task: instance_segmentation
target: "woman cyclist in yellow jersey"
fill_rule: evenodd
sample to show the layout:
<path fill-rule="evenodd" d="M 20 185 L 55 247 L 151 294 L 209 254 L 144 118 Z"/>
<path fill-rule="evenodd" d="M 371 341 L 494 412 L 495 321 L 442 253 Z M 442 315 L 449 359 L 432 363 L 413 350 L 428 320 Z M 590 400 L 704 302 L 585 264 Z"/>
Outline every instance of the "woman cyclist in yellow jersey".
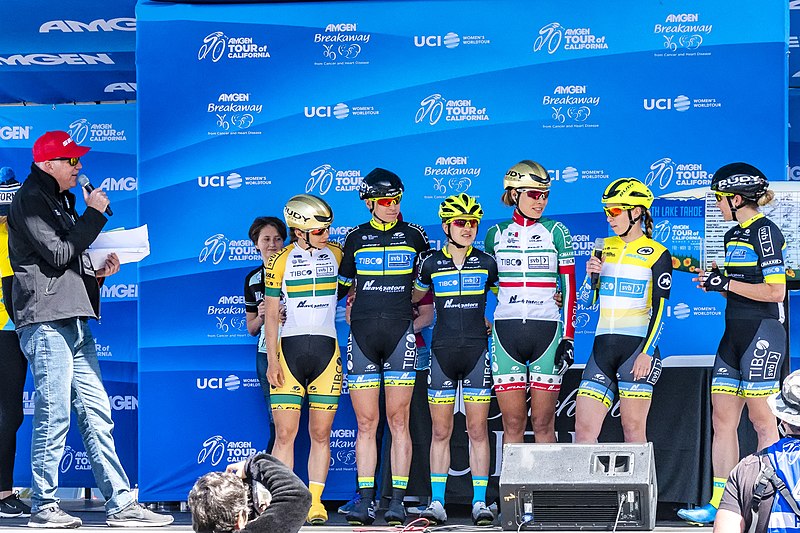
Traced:
<path fill-rule="evenodd" d="M 786 294 L 786 282 L 784 256 L 785 240 L 779 228 L 759 211 L 759 206 L 765 206 L 775 197 L 764 174 L 754 166 L 744 163 L 731 163 L 720 168 L 712 177 L 711 188 L 725 220 L 739 222 L 724 235 L 725 252 L 724 273 L 714 262 L 710 271 L 698 271 L 695 280 L 701 290 L 722 293 L 726 298 L 725 329 L 717 351 L 711 386 L 712 420 L 713 429 L 712 454 L 713 484 L 711 501 L 702 507 L 678 510 L 678 516 L 692 523 L 710 523 L 714 521 L 729 474 L 739 460 L 738 432 L 743 406 L 747 405 L 749 418 L 758 437 L 758 449 L 765 449 L 779 439 L 776 420 L 767 403 L 768 396 L 779 392 L 779 375 L 786 352 L 787 339 L 784 324 L 783 302 Z"/>
<path fill-rule="evenodd" d="M 672 261 L 669 250 L 651 238 L 653 223 L 649 210 L 653 201 L 653 194 L 644 184 L 633 178 L 622 178 L 611 183 L 601 197 L 608 223 L 615 235 L 605 239 L 602 260 L 593 256 L 586 265 L 587 275 L 579 292 L 579 299 L 593 303 L 599 300 L 600 315 L 591 355 L 583 373 L 576 403 L 576 440 L 579 444 L 596 442 L 608 410 L 619 392 L 622 427 L 626 442 L 646 442 L 646 425 L 653 388 L 661 373 L 661 364 L 657 344 L 663 328 L 663 313 L 672 283 Z M 592 288 L 592 274 L 599 274 L 598 284 Z"/>
<path fill-rule="evenodd" d="M 277 437 L 271 454 L 293 468 L 295 439 L 298 429 L 302 403 L 307 392 L 309 403 L 309 429 L 311 448 L 308 460 L 309 488 L 312 494 L 312 503 L 307 519 L 313 526 L 326 523 L 327 514 L 321 500 L 330 462 L 330 433 L 341 389 L 342 371 L 335 326 L 338 269 L 342 256 L 341 248 L 337 244 L 328 242 L 329 227 L 333 219 L 332 209 L 323 199 L 303 194 L 290 199 L 284 209 L 284 216 L 291 232 L 292 244 L 271 256 L 265 268 L 265 334 L 268 365 L 267 376 L 271 386 L 271 403 Z M 282 293 L 285 297 L 286 317 L 279 334 L 280 316 L 279 301 Z"/>

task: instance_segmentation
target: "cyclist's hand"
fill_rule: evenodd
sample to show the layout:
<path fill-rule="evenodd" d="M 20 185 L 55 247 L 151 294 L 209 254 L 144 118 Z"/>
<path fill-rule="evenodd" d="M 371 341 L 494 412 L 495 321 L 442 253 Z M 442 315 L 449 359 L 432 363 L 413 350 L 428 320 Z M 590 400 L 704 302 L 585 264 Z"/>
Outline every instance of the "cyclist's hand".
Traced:
<path fill-rule="evenodd" d="M 559 308 L 563 308 L 563 295 L 561 291 L 556 291 L 554 294 L 553 298 Z"/>
<path fill-rule="evenodd" d="M 554 361 L 554 366 L 558 371 L 558 375 L 564 375 L 567 371 L 574 361 L 574 344 L 573 339 L 566 338 L 562 338 L 556 350 Z"/>
<path fill-rule="evenodd" d="M 236 463 L 230 464 L 226 467 L 226 472 L 232 473 L 244 480 L 246 476 L 245 461 L 241 461 Z"/>
<path fill-rule="evenodd" d="M 600 273 L 602 266 L 602 260 L 592 255 L 586 264 L 586 270 L 588 274 Z"/>
<path fill-rule="evenodd" d="M 282 304 L 280 304 L 279 309 L 279 313 L 280 317 L 281 325 L 285 325 L 285 324 L 287 317 L 287 313 L 286 306 Z"/>
<path fill-rule="evenodd" d="M 489 318 L 484 317 L 485 324 L 486 328 L 487 336 L 491 336 L 492 334 L 492 323 L 487 319 Z"/>
<path fill-rule="evenodd" d="M 263 322 L 265 318 L 266 305 L 264 300 L 262 298 L 262 301 L 258 304 L 257 313 L 258 318 L 260 318 Z"/>
<path fill-rule="evenodd" d="M 285 381 L 284 375 L 281 367 L 279 362 L 276 357 L 274 360 L 270 358 L 268 362 L 267 377 L 270 384 L 275 387 L 282 387 Z"/>
<path fill-rule="evenodd" d="M 652 357 L 645 353 L 640 353 L 635 359 L 631 373 L 635 381 L 642 379 L 646 379 L 649 375 L 651 371 L 653 361 Z"/>

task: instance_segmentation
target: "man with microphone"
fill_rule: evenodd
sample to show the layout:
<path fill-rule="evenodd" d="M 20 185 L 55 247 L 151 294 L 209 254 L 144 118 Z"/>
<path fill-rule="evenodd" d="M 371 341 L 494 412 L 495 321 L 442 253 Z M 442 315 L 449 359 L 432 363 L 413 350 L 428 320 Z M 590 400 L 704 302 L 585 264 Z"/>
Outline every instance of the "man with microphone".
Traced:
<path fill-rule="evenodd" d="M 87 208 L 81 216 L 75 212 L 75 195 L 68 190 L 76 186 L 82 165 L 80 160 L 91 148 L 78 146 L 65 131 L 50 131 L 35 140 L 31 172 L 13 199 L 9 214 L 9 257 L 13 271 L 12 308 L 21 348 L 30 366 L 35 386 L 33 433 L 31 447 L 32 484 L 32 513 L 28 526 L 36 528 L 76 528 L 83 523 L 59 508 L 57 495 L 59 470 L 70 422 L 70 407 L 74 410 L 98 488 L 106 499 L 107 524 L 111 526 L 163 526 L 172 523 L 173 517 L 154 513 L 137 503 L 115 449 L 110 405 L 102 381 L 93 337 L 87 319 L 99 317 L 100 286 L 106 276 L 116 273 L 121 268 L 116 254 L 109 254 L 103 265 L 94 265 L 86 251 L 105 225 L 109 201 L 104 191 L 83 186 Z"/>

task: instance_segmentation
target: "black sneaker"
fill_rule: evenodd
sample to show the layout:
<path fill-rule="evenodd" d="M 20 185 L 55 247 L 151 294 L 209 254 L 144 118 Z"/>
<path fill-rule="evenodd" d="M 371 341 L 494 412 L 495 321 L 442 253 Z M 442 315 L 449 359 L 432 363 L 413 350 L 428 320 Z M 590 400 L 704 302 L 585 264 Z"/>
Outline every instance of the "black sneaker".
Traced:
<path fill-rule="evenodd" d="M 375 511 L 374 504 L 371 500 L 362 498 L 346 516 L 346 520 L 349 524 L 365 526 L 371 525 L 375 519 Z"/>
<path fill-rule="evenodd" d="M 403 525 L 406 518 L 406 511 L 402 501 L 398 499 L 391 499 L 388 508 L 384 514 L 384 518 L 387 524 L 392 525 Z"/>
<path fill-rule="evenodd" d="M 60 507 L 55 506 L 46 508 L 32 514 L 27 525 L 31 528 L 58 529 L 70 529 L 79 527 L 83 524 L 80 518 L 72 516 L 63 511 Z"/>
<path fill-rule="evenodd" d="M 172 523 L 175 519 L 171 515 L 159 514 L 152 511 L 135 501 L 133 504 L 114 514 L 107 516 L 106 524 L 111 527 L 157 527 L 166 526 Z"/>
<path fill-rule="evenodd" d="M 30 517 L 31 511 L 31 507 L 20 500 L 19 494 L 15 492 L 9 496 L 1 500 L 0 501 L 0 518 L 11 518 L 15 517 L 24 518 Z"/>

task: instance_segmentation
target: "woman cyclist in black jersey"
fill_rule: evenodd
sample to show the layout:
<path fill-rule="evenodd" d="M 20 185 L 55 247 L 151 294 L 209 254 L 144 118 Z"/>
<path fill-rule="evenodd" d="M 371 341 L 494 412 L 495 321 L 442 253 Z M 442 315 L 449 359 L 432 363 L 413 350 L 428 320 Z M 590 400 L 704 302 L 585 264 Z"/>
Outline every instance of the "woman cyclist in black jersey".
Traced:
<path fill-rule="evenodd" d="M 695 280 L 701 290 L 721 293 L 726 298 L 725 329 L 717 351 L 711 386 L 713 437 L 712 446 L 713 488 L 711 501 L 703 507 L 678 510 L 678 516 L 690 522 L 709 523 L 714 521 L 728 475 L 739 459 L 738 428 L 744 405 L 748 407 L 749 418 L 758 436 L 758 449 L 766 448 L 778 440 L 777 421 L 767 405 L 767 397 L 779 391 L 779 374 L 786 351 L 786 332 L 784 328 L 783 302 L 786 295 L 786 280 L 783 253 L 785 241 L 780 229 L 757 209 L 773 200 L 774 195 L 764 174 L 754 166 L 739 162 L 723 166 L 713 176 L 711 186 L 724 219 L 739 223 L 725 233 L 724 273 L 714 261 L 709 271 L 698 271 Z"/>
<path fill-rule="evenodd" d="M 491 394 L 491 374 L 487 350 L 488 344 L 485 313 L 487 291 L 498 283 L 497 264 L 491 256 L 472 247 L 484 211 L 472 196 L 462 193 L 447 198 L 441 203 L 439 214 L 448 243 L 440 250 L 421 253 L 417 278 L 415 282 L 413 300 L 420 301 L 429 290 L 433 290 L 437 320 L 432 334 L 430 374 L 428 380 L 428 400 L 432 422 L 432 438 L 430 455 L 432 502 L 420 516 L 436 524 L 443 524 L 447 519 L 444 507 L 445 488 L 450 464 L 450 446 L 457 387 L 461 382 L 470 448 L 470 465 L 473 486 L 472 517 L 475 525 L 490 525 L 494 518 L 485 501 L 489 470 L 490 451 L 487 425 Z"/>
<path fill-rule="evenodd" d="M 586 265 L 587 275 L 579 293 L 579 299 L 592 303 L 599 301 L 599 319 L 591 355 L 583 373 L 576 402 L 576 442 L 581 443 L 596 443 L 604 420 L 618 393 L 620 397 L 620 411 L 625 442 L 646 442 L 646 425 L 653 388 L 661 373 L 661 366 L 657 344 L 662 331 L 662 318 L 672 281 L 672 259 L 668 249 L 652 239 L 653 221 L 649 212 L 654 196 L 644 184 L 632 177 L 614 180 L 605 190 L 602 201 L 608 222 L 615 235 L 604 240 L 602 259 L 593 256 Z"/>

